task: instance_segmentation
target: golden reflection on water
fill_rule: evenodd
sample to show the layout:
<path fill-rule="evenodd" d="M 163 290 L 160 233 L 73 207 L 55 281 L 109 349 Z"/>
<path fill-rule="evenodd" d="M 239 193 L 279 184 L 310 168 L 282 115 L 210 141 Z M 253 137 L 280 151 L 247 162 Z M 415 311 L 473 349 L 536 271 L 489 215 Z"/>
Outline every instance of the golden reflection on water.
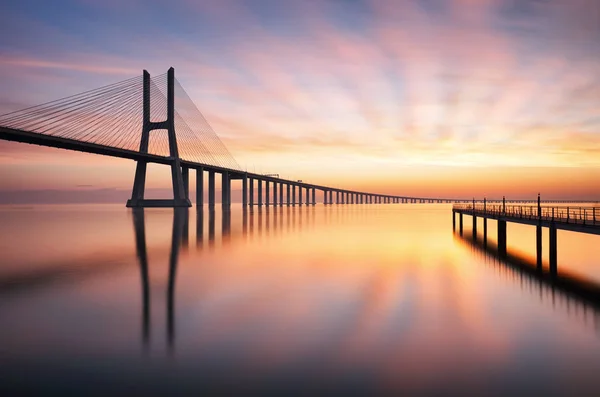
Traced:
<path fill-rule="evenodd" d="M 0 293 L 6 297 L 0 307 L 3 340 L 11 342 L 2 350 L 11 360 L 22 360 L 35 350 L 37 357 L 79 357 L 83 360 L 117 360 L 127 373 L 146 362 L 121 363 L 135 357 L 172 358 L 184 368 L 225 369 L 252 379 L 270 380 L 285 376 L 346 382 L 356 376 L 367 378 L 371 390 L 386 391 L 400 387 L 433 391 L 443 387 L 483 392 L 494 382 L 525 382 L 514 369 L 532 367 L 529 382 L 560 390 L 575 379 L 585 391 L 600 386 L 592 371 L 600 370 L 600 326 L 598 306 L 564 293 L 544 281 L 512 269 L 453 234 L 450 205 L 377 205 L 262 208 L 243 212 L 238 206 L 229 213 L 189 210 L 147 210 L 135 213 L 116 206 L 45 207 L 28 210 L 0 209 L 0 232 L 2 248 Z M 598 274 L 593 260 L 599 236 L 565 236 L 559 234 L 559 265 L 592 277 Z M 508 249 L 535 253 L 535 229 L 510 227 L 508 231 Z M 488 223 L 488 239 L 496 239 L 492 222 Z M 539 366 L 549 360 L 560 362 L 556 367 Z"/>

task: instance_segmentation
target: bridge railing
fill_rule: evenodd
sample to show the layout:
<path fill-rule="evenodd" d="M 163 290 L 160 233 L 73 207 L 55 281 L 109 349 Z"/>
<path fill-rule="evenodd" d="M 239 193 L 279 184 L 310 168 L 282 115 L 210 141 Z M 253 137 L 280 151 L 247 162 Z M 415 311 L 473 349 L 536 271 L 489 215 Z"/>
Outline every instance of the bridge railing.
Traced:
<path fill-rule="evenodd" d="M 511 205 L 483 204 L 455 204 L 452 209 L 467 211 L 482 216 L 488 215 L 513 217 L 522 219 L 554 221 L 569 223 L 588 225 L 600 225 L 600 207 L 568 206 L 541 206 L 539 210 L 537 205 Z"/>

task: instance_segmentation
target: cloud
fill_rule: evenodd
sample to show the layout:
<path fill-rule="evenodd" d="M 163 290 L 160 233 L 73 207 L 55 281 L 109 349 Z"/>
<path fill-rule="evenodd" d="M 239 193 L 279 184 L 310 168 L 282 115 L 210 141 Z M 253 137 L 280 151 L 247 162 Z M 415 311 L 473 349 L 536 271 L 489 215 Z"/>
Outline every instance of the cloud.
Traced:
<path fill-rule="evenodd" d="M 422 3 L 409 1 L 374 0 L 345 3 L 310 1 L 285 5 L 268 1 L 246 2 L 231 0 L 226 1 L 176 2 L 167 8 L 150 4 L 131 3 L 116 16 L 113 6 L 86 0 L 77 11 L 86 21 L 94 11 L 103 16 L 102 25 L 93 22 L 87 29 L 78 23 L 36 15 L 21 10 L 13 16 L 19 21 L 34 21 L 32 27 L 54 51 L 41 51 L 33 40 L 24 40 L 18 47 L 0 40 L 2 81 L 10 96 L 0 106 L 12 110 L 18 103 L 34 104 L 139 74 L 143 67 L 160 74 L 173 64 L 179 80 L 240 163 L 256 165 L 283 173 L 312 172 L 301 159 L 311 158 L 325 170 L 355 161 L 355 165 L 376 173 L 382 162 L 390 167 L 436 165 L 599 167 L 600 122 L 598 118 L 600 54 L 594 48 L 600 27 L 595 0 L 553 1 L 461 0 Z M 167 22 L 150 27 L 140 25 L 162 12 Z M 141 19 L 129 26 L 124 21 L 139 14 Z"/>

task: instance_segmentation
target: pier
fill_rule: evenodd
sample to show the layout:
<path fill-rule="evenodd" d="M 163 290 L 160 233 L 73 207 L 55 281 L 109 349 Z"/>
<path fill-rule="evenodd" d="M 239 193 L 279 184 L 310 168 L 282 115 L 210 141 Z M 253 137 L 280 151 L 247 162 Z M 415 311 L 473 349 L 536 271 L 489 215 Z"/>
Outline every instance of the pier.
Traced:
<path fill-rule="evenodd" d="M 555 275 L 557 271 L 557 230 L 561 230 L 600 235 L 600 207 L 594 206 L 558 206 L 542 204 L 539 195 L 537 205 L 507 205 L 504 199 L 501 204 L 488 204 L 485 199 L 481 205 L 475 202 L 468 204 L 454 204 L 452 209 L 453 223 L 453 229 L 456 230 L 456 219 L 458 214 L 458 223 L 459 235 L 463 234 L 463 215 L 472 216 L 472 228 L 473 238 L 477 237 L 477 217 L 483 218 L 483 240 L 487 242 L 487 219 L 493 219 L 497 221 L 498 251 L 499 256 L 506 256 L 506 245 L 507 237 L 506 226 L 508 222 L 531 225 L 536 227 L 536 251 L 537 267 L 541 269 L 542 265 L 542 227 L 547 227 L 549 231 L 549 263 L 550 273 Z"/>

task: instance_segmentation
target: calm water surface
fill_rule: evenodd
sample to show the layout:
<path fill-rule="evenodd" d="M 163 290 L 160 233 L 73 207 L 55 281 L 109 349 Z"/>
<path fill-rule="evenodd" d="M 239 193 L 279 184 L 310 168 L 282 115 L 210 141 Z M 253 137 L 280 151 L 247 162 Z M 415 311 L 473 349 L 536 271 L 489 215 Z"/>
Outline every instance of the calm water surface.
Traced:
<path fill-rule="evenodd" d="M 553 286 L 552 282 L 499 260 L 471 239 L 470 218 L 466 217 L 463 237 L 453 232 L 450 205 L 397 205 L 288 207 L 243 213 L 241 207 L 234 207 L 228 217 L 218 209 L 215 213 L 153 209 L 133 213 L 121 205 L 0 207 L 0 395 L 24 394 L 32 392 L 97 395 L 169 395 L 205 392 L 305 395 L 323 391 L 351 395 L 397 394 L 456 395 L 471 393 L 490 395 L 600 395 L 600 308 L 593 299 Z M 559 272 L 566 276 L 600 283 L 600 237 L 558 231 Z M 535 228 L 508 224 L 508 251 L 521 262 L 535 262 Z M 495 221 L 488 221 L 490 245 L 495 241 Z M 547 261 L 547 230 L 543 236 Z"/>

